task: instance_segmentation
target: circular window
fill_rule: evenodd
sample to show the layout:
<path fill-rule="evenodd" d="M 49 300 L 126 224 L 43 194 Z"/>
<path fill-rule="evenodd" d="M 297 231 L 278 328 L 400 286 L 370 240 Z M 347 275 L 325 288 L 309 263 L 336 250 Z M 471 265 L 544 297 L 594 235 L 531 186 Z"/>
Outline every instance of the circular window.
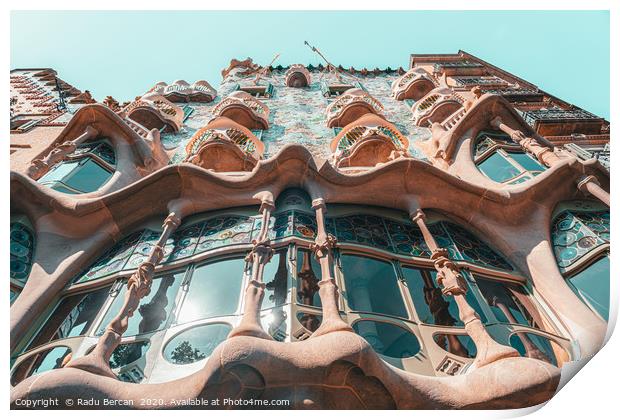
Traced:
<path fill-rule="evenodd" d="M 230 324 L 210 324 L 193 327 L 183 331 L 171 339 L 164 347 L 164 358 L 171 363 L 180 365 L 193 363 L 202 360 L 211 355 L 215 348 L 226 339 L 231 330 Z"/>
<path fill-rule="evenodd" d="M 402 359 L 413 357 L 420 351 L 421 347 L 418 339 L 414 333 L 393 324 L 368 320 L 362 320 L 353 324 L 353 328 L 356 333 L 366 339 L 376 352 L 389 357 Z"/>
<path fill-rule="evenodd" d="M 433 338 L 436 344 L 448 352 L 462 357 L 471 358 L 475 358 L 477 350 L 474 342 L 468 335 L 458 334 L 448 334 L 441 333 L 433 335 Z"/>

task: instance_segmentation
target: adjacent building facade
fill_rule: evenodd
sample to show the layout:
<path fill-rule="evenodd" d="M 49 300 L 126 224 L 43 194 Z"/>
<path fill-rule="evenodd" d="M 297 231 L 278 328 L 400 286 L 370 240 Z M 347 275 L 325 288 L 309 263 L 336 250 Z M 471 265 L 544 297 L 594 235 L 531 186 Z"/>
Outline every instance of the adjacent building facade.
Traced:
<path fill-rule="evenodd" d="M 217 90 L 206 81 L 160 82 L 130 103 L 120 104 L 109 96 L 102 104 L 60 80 L 52 69 L 20 69 L 11 71 L 11 377 L 13 406 L 22 398 L 88 396 L 133 401 L 138 408 L 177 407 L 220 397 L 229 407 L 278 408 L 513 408 L 546 402 L 556 390 L 562 365 L 594 354 L 604 342 L 609 310 L 609 123 L 604 120 L 462 50 L 456 54 L 411 55 L 409 69 L 348 69 L 330 64 L 261 67 L 250 59 L 231 61 Z"/>

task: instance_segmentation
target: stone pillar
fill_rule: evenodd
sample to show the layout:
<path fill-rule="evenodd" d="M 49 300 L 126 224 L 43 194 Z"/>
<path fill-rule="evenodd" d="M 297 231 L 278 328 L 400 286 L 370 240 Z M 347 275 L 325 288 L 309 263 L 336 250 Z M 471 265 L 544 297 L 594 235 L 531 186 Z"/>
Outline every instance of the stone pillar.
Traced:
<path fill-rule="evenodd" d="M 478 368 L 498 360 L 510 357 L 519 357 L 518 352 L 513 348 L 499 344 L 488 334 L 478 315 L 465 299 L 465 295 L 467 291 L 467 285 L 454 262 L 449 259 L 447 249 L 439 248 L 433 236 L 425 223 L 425 214 L 419 209 L 411 215 L 412 220 L 419 227 L 426 243 L 431 252 L 431 258 L 437 272 L 437 280 L 442 288 L 442 293 L 447 297 L 452 296 L 456 303 L 459 311 L 459 316 L 464 324 L 466 331 L 475 343 L 477 350 L 477 355 L 473 363 L 474 367 Z"/>
<path fill-rule="evenodd" d="M 336 238 L 326 232 L 325 225 L 326 204 L 323 198 L 318 198 L 312 201 L 312 208 L 316 211 L 317 231 L 317 235 L 311 249 L 319 263 L 321 267 L 321 280 L 318 284 L 322 307 L 322 322 L 319 328 L 310 337 L 314 337 L 337 331 L 354 331 L 351 327 L 340 318 L 338 307 L 338 302 L 339 292 L 332 273 L 333 261 L 332 250 L 336 244 Z"/>
<path fill-rule="evenodd" d="M 229 334 L 229 338 L 237 336 L 251 336 L 270 340 L 274 340 L 269 334 L 265 332 L 260 323 L 260 311 L 264 295 L 265 285 L 263 279 L 264 267 L 271 259 L 274 253 L 268 236 L 271 213 L 275 207 L 273 200 L 269 195 L 262 198 L 262 202 L 260 210 L 262 216 L 261 225 L 261 229 L 257 237 L 253 242 L 253 247 L 246 259 L 251 265 L 251 271 L 250 280 L 245 291 L 244 305 L 242 318 L 239 325 L 232 330 Z"/>
<path fill-rule="evenodd" d="M 99 133 L 97 129 L 89 125 L 83 134 L 71 141 L 61 143 L 51 150 L 48 155 L 43 158 L 33 159 L 27 173 L 32 179 L 37 180 L 43 176 L 51 167 L 65 159 L 68 154 L 75 152 L 77 146 L 87 141 L 96 137 Z"/>
<path fill-rule="evenodd" d="M 491 125 L 495 128 L 500 130 L 509 135 L 513 141 L 517 142 L 524 150 L 534 155 L 542 165 L 550 167 L 564 160 L 549 148 L 540 145 L 535 139 L 528 137 L 522 132 L 518 130 L 514 130 L 503 123 L 500 117 L 496 117 L 491 121 Z M 587 195 L 592 195 L 609 207 L 610 205 L 610 197 L 608 193 L 602 189 L 596 177 L 589 175 L 581 178 L 577 183 L 578 190 Z"/>
<path fill-rule="evenodd" d="M 587 195 L 592 195 L 598 199 L 607 206 L 610 207 L 610 194 L 608 193 L 600 187 L 600 184 L 596 177 L 592 175 L 588 175 L 583 177 L 578 180 L 577 185 L 578 190 L 582 192 Z"/>
<path fill-rule="evenodd" d="M 181 223 L 181 219 L 172 211 L 163 223 L 163 230 L 156 244 L 145 261 L 137 269 L 128 280 L 124 303 L 118 314 L 110 323 L 92 351 L 88 355 L 71 361 L 65 366 L 84 370 L 96 374 L 116 378 L 108 364 L 110 357 L 121 341 L 123 333 L 127 330 L 129 319 L 138 307 L 142 298 L 150 293 L 154 269 L 156 265 L 160 263 L 164 255 L 164 246 L 170 236 Z"/>

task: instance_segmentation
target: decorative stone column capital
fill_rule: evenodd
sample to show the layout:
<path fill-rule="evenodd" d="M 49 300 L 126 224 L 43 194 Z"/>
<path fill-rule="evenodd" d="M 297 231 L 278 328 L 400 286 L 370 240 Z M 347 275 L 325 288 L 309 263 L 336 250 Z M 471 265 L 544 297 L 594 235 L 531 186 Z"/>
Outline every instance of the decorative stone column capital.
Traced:
<path fill-rule="evenodd" d="M 129 290 L 133 288 L 136 290 L 137 297 L 140 299 L 147 295 L 150 291 L 154 269 L 155 265 L 150 262 L 143 262 L 138 268 L 131 276 L 128 280 L 127 285 L 127 289 Z"/>
<path fill-rule="evenodd" d="M 162 228 L 173 227 L 171 228 L 176 229 L 181 223 L 181 219 L 173 212 L 167 216 L 162 225 Z"/>
<path fill-rule="evenodd" d="M 496 129 L 499 129 L 501 124 L 503 124 L 501 117 L 497 116 L 491 120 L 490 123 L 491 126 Z"/>
<path fill-rule="evenodd" d="M 328 233 L 324 235 L 319 234 L 315 239 L 314 243 L 310 245 L 310 249 L 314 254 L 317 259 L 319 259 L 329 254 L 331 249 L 335 248 L 337 241 L 336 237 Z"/>
<path fill-rule="evenodd" d="M 421 209 L 417 209 L 415 212 L 411 212 L 410 215 L 411 220 L 415 223 L 417 223 L 418 220 L 426 221 L 426 215 Z"/>
<path fill-rule="evenodd" d="M 586 194 L 590 194 L 586 187 L 587 184 L 591 182 L 596 184 L 600 186 L 600 183 L 596 177 L 592 175 L 586 175 L 577 180 L 577 189 L 581 192 Z"/>
<path fill-rule="evenodd" d="M 275 208 L 275 204 L 272 198 L 263 197 L 261 200 L 261 205 L 259 210 L 260 214 L 266 211 L 272 212 Z"/>
<path fill-rule="evenodd" d="M 88 125 L 86 128 L 85 134 L 87 135 L 89 139 L 95 138 L 95 137 L 99 135 L 100 131 L 91 125 Z"/>
<path fill-rule="evenodd" d="M 324 199 L 325 198 L 317 198 L 313 200 L 312 201 L 312 207 L 314 210 L 321 209 L 326 210 L 326 203 Z"/>

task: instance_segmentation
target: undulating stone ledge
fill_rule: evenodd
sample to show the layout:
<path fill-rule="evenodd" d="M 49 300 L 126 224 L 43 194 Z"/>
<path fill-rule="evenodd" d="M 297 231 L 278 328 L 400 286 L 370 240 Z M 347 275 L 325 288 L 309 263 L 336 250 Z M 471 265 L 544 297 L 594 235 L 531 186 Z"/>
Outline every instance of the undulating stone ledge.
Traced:
<path fill-rule="evenodd" d="M 545 402 L 555 394 L 560 377 L 560 369 L 541 361 L 527 358 L 511 358 L 503 359 L 454 377 L 435 377 L 412 374 L 390 366 L 379 358 L 366 341 L 354 333 L 341 331 L 315 337 L 300 342 L 286 343 L 246 336 L 230 338 L 218 346 L 203 368 L 194 374 L 175 381 L 157 384 L 131 384 L 72 368 L 52 370 L 25 380 L 11 390 L 11 408 L 18 408 L 15 403 L 18 399 L 60 398 L 61 408 L 72 408 L 65 405 L 66 399 L 84 398 L 128 400 L 133 402 L 133 408 L 179 408 L 175 403 L 192 398 L 270 399 L 283 399 L 292 401 L 288 408 L 389 409 L 502 409 L 527 407 Z M 163 405 L 140 406 L 141 401 L 147 394 L 152 401 L 163 400 Z"/>

